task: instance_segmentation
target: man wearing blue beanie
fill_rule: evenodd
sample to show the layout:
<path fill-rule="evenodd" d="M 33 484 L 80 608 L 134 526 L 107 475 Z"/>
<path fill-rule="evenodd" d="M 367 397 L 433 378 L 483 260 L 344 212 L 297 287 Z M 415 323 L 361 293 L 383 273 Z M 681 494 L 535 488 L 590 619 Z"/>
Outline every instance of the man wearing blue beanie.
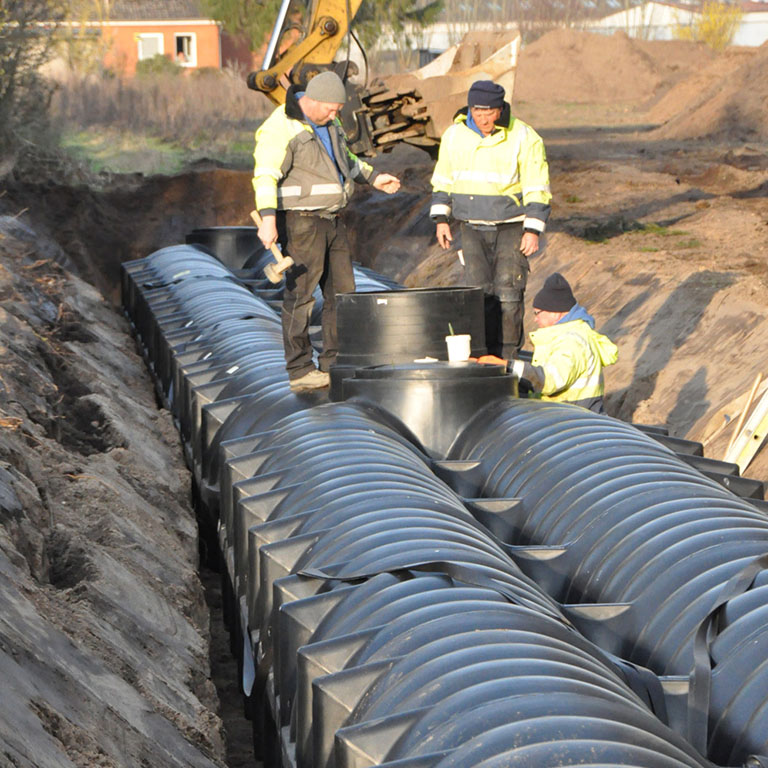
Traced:
<path fill-rule="evenodd" d="M 465 284 L 484 288 L 486 307 L 486 344 L 489 353 L 510 359 L 523 344 L 523 303 L 529 268 L 528 259 L 540 250 L 542 237 L 550 212 L 549 172 L 543 142 L 532 128 L 512 115 L 503 87 L 489 80 L 477 80 L 470 88 L 466 108 L 459 111 L 441 139 L 438 159 L 432 178 L 433 195 L 430 215 L 436 225 L 436 236 L 441 248 L 448 249 L 453 239 L 450 219 L 460 222 Z"/>

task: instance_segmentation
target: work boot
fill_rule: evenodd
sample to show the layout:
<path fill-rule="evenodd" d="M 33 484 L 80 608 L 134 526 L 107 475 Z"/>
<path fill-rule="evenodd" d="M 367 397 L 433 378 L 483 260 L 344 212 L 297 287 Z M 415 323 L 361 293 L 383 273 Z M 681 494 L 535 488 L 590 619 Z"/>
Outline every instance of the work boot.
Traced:
<path fill-rule="evenodd" d="M 293 390 L 318 389 L 330 386 L 330 377 L 329 373 L 320 371 L 316 369 L 313 369 L 297 379 L 290 380 L 290 388 Z"/>

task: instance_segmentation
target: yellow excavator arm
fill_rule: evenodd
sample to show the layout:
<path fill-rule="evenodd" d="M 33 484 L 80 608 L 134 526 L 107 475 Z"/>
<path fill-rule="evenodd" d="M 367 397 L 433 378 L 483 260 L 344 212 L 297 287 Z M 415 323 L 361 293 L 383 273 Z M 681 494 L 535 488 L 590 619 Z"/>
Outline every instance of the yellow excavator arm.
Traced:
<path fill-rule="evenodd" d="M 327 68 L 333 60 L 347 33 L 351 23 L 363 0 L 316 0 L 306 14 L 308 18 L 307 23 L 297 24 L 292 15 L 301 15 L 302 8 L 289 0 L 283 0 L 261 70 L 250 74 L 248 78 L 248 86 L 264 93 L 276 104 L 284 104 L 286 92 L 286 78 L 291 83 L 306 83 L 315 74 Z M 292 41 L 284 39 L 295 29 L 298 39 Z"/>
<path fill-rule="evenodd" d="M 506 87 L 507 98 L 511 99 L 520 44 L 520 33 L 514 27 L 501 31 L 469 32 L 464 38 L 421 69 L 375 80 L 368 88 L 347 82 L 348 100 L 340 116 L 351 150 L 359 155 L 372 155 L 392 149 L 399 142 L 409 143 L 435 155 L 442 133 L 450 124 L 457 110 L 465 104 L 467 91 L 475 79 L 491 79 Z M 308 0 L 283 0 L 260 71 L 250 73 L 247 79 L 250 88 L 263 92 L 276 104 L 284 104 L 288 87 L 293 84 L 304 85 L 321 70 L 334 69 L 346 80 L 347 68 L 345 62 L 334 62 L 334 58 L 347 34 L 363 0 L 314 0 L 308 9 L 301 5 Z"/>

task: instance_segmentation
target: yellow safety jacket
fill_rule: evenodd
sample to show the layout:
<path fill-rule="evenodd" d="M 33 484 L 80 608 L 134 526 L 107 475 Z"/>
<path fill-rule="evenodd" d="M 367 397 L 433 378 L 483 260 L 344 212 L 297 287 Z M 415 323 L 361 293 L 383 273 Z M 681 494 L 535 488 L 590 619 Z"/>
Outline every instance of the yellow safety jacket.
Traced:
<path fill-rule="evenodd" d="M 336 120 L 327 125 L 334 153 L 332 158 L 304 115 L 298 103 L 295 86 L 289 89 L 285 104 L 277 108 L 256 132 L 255 139 L 253 184 L 257 209 L 262 215 L 273 214 L 277 210 L 307 210 L 333 213 L 344 207 L 350 198 L 354 181 L 372 183 L 377 174 L 370 165 L 360 160 L 348 149 L 341 123 Z"/>
<path fill-rule="evenodd" d="M 447 221 L 449 216 L 461 221 L 485 223 L 494 222 L 523 221 L 523 228 L 540 233 L 544 231 L 550 212 L 551 195 L 547 160 L 543 142 L 536 132 L 524 122 L 511 116 L 510 106 L 506 102 L 496 129 L 485 138 L 467 125 L 467 109 L 462 110 L 442 137 L 437 161 L 431 181 L 433 193 L 430 215 L 436 221 Z"/>
<path fill-rule="evenodd" d="M 590 408 L 593 400 L 602 399 L 604 391 L 603 367 L 614 364 L 618 358 L 618 348 L 608 337 L 595 331 L 585 320 L 577 319 L 532 331 L 529 336 L 534 346 L 532 365 L 543 370 L 544 378 L 540 391 L 543 400 L 574 403 Z"/>

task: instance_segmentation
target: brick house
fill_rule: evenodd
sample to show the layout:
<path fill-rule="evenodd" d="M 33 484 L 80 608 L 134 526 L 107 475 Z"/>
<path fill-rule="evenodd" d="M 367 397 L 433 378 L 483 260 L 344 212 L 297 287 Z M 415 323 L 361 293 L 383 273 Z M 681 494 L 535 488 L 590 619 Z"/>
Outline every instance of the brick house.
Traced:
<path fill-rule="evenodd" d="M 218 68 L 233 64 L 249 71 L 258 67 L 260 61 L 250 51 L 246 43 L 223 32 L 219 23 L 202 13 L 200 3 L 195 0 L 104 0 L 104 18 L 88 22 L 91 28 L 98 27 L 105 45 L 104 63 L 108 67 L 126 75 L 134 74 L 138 61 L 160 54 L 168 57 L 187 68 Z"/>

